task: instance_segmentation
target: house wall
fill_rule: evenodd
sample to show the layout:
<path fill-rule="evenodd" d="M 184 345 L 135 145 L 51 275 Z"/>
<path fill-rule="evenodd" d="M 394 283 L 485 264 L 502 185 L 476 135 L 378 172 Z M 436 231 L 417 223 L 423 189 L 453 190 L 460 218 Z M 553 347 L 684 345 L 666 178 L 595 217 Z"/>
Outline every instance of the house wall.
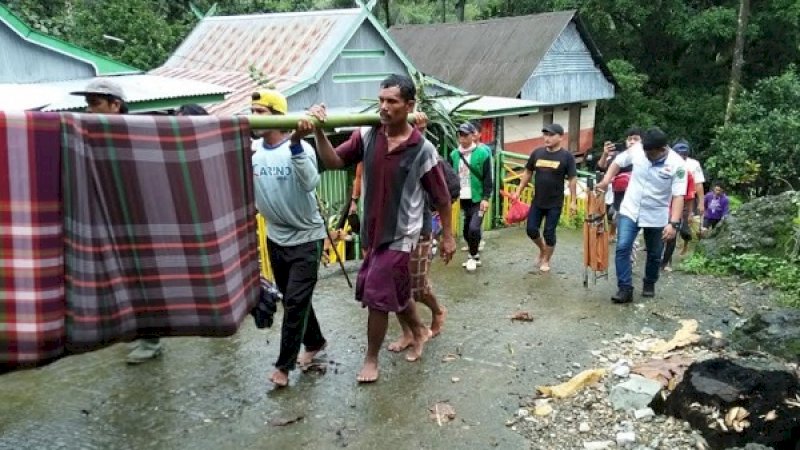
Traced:
<path fill-rule="evenodd" d="M 521 90 L 521 98 L 553 105 L 588 101 L 600 99 L 609 99 L 614 97 L 614 86 L 606 79 L 601 70 L 597 68 L 590 52 L 573 22 L 570 23 L 554 42 Z"/>
<path fill-rule="evenodd" d="M 407 68 L 369 21 L 364 21 L 360 27 L 331 66 L 316 84 L 292 96 L 289 102 L 296 105 L 309 105 L 324 101 L 329 108 L 344 107 L 366 107 L 368 103 L 365 99 L 369 100 L 376 99 L 380 82 L 389 75 L 395 73 L 407 74 Z"/>
<path fill-rule="evenodd" d="M 95 73 L 94 69 L 90 64 L 79 61 L 46 48 L 31 43 L 25 40 L 9 28 L 4 22 L 0 20 L 0 83 L 31 83 L 68 80 L 93 77 Z"/>
<path fill-rule="evenodd" d="M 569 125 L 569 105 L 560 105 L 553 107 L 543 107 L 535 114 L 520 116 L 508 117 L 504 118 L 504 150 L 527 155 L 534 149 L 545 145 L 541 130 L 545 124 L 545 120 L 549 120 L 550 114 L 552 110 L 552 122 L 561 124 L 565 130 L 563 145 L 566 149 L 569 137 L 572 132 Z M 582 154 L 592 147 L 593 143 L 596 105 L 595 101 L 582 104 L 579 132 L 579 144 L 577 153 Z"/>

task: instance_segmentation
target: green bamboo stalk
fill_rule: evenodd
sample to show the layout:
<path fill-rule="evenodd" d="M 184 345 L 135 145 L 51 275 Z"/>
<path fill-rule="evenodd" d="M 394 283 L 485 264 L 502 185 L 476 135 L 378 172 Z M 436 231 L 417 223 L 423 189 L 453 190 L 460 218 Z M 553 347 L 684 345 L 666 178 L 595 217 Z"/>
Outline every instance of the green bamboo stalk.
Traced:
<path fill-rule="evenodd" d="M 313 122 L 315 126 L 329 129 L 345 127 L 366 126 L 378 125 L 380 122 L 380 115 L 372 113 L 356 113 L 354 114 L 341 114 L 331 115 L 327 117 L 324 123 L 320 123 L 317 119 L 303 114 L 277 115 L 255 115 L 247 116 L 251 129 L 269 129 L 292 130 L 296 128 L 298 122 L 304 118 L 309 119 Z"/>

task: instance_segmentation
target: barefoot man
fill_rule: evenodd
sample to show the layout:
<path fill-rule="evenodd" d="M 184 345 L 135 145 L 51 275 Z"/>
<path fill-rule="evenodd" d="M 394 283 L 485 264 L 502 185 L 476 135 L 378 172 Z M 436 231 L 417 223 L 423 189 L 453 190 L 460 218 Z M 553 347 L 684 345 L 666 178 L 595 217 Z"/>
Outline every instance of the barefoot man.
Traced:
<path fill-rule="evenodd" d="M 433 218 L 427 198 L 423 212 L 423 223 L 419 240 L 411 253 L 410 262 L 411 291 L 413 300 L 424 304 L 431 310 L 432 318 L 429 333 L 430 338 L 438 336 L 442 331 L 447 314 L 446 308 L 440 304 L 434 292 L 428 275 L 430 268 L 431 259 L 430 255 L 433 243 Z M 395 352 L 401 352 L 410 346 L 413 342 L 413 332 L 404 322 L 399 320 L 402 330 L 402 336 L 388 345 L 388 350 Z M 419 126 L 420 120 L 427 121 L 426 116 L 418 116 L 424 113 L 415 113 L 418 128 L 421 132 L 423 127 Z M 447 164 L 440 159 L 439 164 Z"/>
<path fill-rule="evenodd" d="M 367 331 L 368 344 L 364 364 L 357 377 L 362 384 L 378 380 L 378 356 L 387 331 L 389 313 L 394 312 L 412 333 L 413 340 L 406 355 L 407 361 L 419 360 L 429 331 L 420 321 L 412 299 L 409 266 L 411 253 L 418 241 L 423 222 L 424 196 L 428 195 L 432 204 L 440 214 L 444 231 L 440 250 L 443 259 L 448 263 L 455 250 L 455 241 L 451 231 L 451 206 L 448 188 L 434 148 L 407 120 L 415 105 L 416 88 L 409 76 L 391 75 L 381 83 L 378 99 L 381 123 L 378 127 L 357 129 L 348 140 L 334 150 L 322 129 L 315 129 L 311 121 L 300 121 L 297 132 L 314 132 L 321 161 L 326 169 L 337 169 L 363 162 L 363 213 L 362 239 L 367 252 L 358 276 L 356 297 L 369 311 Z M 324 105 L 315 105 L 308 112 L 323 122 L 326 114 Z"/>
<path fill-rule="evenodd" d="M 311 363 L 314 356 L 324 348 L 326 344 L 312 305 L 312 297 L 316 282 L 323 241 L 327 234 L 324 222 L 318 211 L 314 191 L 320 181 L 315 152 L 309 144 L 303 141 L 297 131 L 291 134 L 278 130 L 264 130 L 259 139 L 254 141 L 252 158 L 256 203 L 258 211 L 268 220 L 268 253 L 276 284 L 283 295 L 282 303 L 284 307 L 280 353 L 270 380 L 277 387 L 287 387 L 289 373 L 298 363 L 301 368 Z M 252 94 L 251 112 L 255 115 L 282 115 L 288 112 L 287 99 L 275 90 L 262 90 Z M 301 345 L 305 347 L 305 351 L 300 353 Z"/>

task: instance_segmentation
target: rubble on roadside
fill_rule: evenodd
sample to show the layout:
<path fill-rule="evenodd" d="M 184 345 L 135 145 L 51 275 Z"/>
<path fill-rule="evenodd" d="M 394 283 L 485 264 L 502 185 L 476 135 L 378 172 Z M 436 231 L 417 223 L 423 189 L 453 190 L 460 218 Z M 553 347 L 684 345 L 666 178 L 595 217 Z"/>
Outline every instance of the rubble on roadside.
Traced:
<path fill-rule="evenodd" d="M 587 371 L 596 370 L 604 372 L 603 378 L 591 377 L 584 384 L 576 377 L 562 384 L 580 385 L 564 398 L 543 398 L 541 386 L 533 397 L 523 401 L 520 409 L 505 425 L 527 436 L 533 449 L 614 449 L 655 450 L 712 449 L 701 432 L 692 428 L 689 422 L 663 414 L 665 399 L 680 383 L 686 370 L 693 363 L 721 357 L 737 358 L 736 353 L 729 353 L 727 348 L 719 345 L 721 337 L 719 332 L 710 332 L 711 339 L 698 335 L 695 323 L 685 321 L 673 340 L 667 341 L 655 338 L 653 330 L 645 329 L 637 336 L 627 334 L 611 341 L 601 341 L 602 347 L 592 351 L 593 363 L 588 365 Z M 747 419 L 731 418 L 732 425 L 743 426 Z M 534 413 L 542 410 L 542 405 L 547 405 L 547 414 Z M 674 347 L 665 343 L 681 343 Z"/>

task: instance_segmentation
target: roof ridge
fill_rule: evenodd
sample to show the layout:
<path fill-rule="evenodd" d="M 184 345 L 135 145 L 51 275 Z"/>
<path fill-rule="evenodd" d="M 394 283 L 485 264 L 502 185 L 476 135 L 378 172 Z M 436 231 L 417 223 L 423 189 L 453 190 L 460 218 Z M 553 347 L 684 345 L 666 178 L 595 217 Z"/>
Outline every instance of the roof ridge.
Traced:
<path fill-rule="evenodd" d="M 435 23 L 429 24 L 409 24 L 393 25 L 390 29 L 417 28 L 422 28 L 435 27 L 439 28 L 444 27 L 456 27 L 479 24 L 488 24 L 501 22 L 520 21 L 529 20 L 533 18 L 541 18 L 542 16 L 553 15 L 569 15 L 572 19 L 578 12 L 577 8 L 568 10 L 553 11 L 533 14 L 499 17 L 472 21 L 456 22 Z"/>
<path fill-rule="evenodd" d="M 339 8 L 337 9 L 319 10 L 288 12 L 270 12 L 236 15 L 228 15 L 212 16 L 203 18 L 203 21 L 225 21 L 234 19 L 239 20 L 249 20 L 260 19 L 269 16 L 282 16 L 286 17 L 301 16 L 328 15 L 334 14 L 338 15 L 357 14 L 362 10 L 359 8 Z"/>

